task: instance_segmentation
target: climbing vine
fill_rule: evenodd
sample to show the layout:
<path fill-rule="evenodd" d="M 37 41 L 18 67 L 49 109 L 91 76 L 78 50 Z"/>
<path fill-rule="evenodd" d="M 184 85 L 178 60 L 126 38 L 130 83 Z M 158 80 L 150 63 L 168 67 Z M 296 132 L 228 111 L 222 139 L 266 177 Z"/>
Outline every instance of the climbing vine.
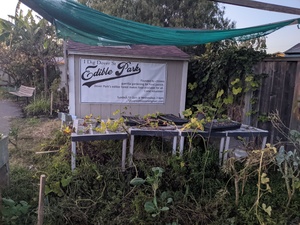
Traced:
<path fill-rule="evenodd" d="M 222 114 L 230 114 L 235 118 L 238 110 L 239 112 L 244 106 L 244 98 L 246 93 L 250 91 L 255 92 L 260 87 L 260 82 L 264 75 L 254 73 L 254 66 L 263 59 L 267 55 L 261 51 L 256 51 L 252 48 L 232 46 L 224 48 L 213 48 L 213 45 L 206 45 L 206 52 L 200 56 L 194 56 L 189 65 L 187 96 L 186 108 L 193 108 L 197 104 L 202 104 L 223 108 L 219 113 Z M 225 92 L 218 101 L 216 106 L 216 97 L 221 90 Z M 252 100 L 251 104 L 256 104 Z"/>

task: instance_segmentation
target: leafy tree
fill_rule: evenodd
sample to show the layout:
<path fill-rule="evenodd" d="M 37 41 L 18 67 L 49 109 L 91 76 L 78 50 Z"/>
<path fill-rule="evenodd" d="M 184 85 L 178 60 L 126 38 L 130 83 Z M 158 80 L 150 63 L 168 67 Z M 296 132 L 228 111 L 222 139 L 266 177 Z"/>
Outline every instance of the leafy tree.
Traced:
<path fill-rule="evenodd" d="M 189 0 L 185 1 L 173 0 L 130 0 L 108 0 L 104 1 L 96 0 L 79 0 L 79 2 L 107 14 L 119 17 L 126 19 L 149 24 L 159 26 L 206 29 L 218 29 L 231 28 L 235 25 L 228 20 L 224 18 L 224 10 L 219 8 L 217 3 L 204 0 Z"/>
<path fill-rule="evenodd" d="M 2 71 L 10 77 L 13 86 L 18 86 L 21 84 L 33 86 L 37 87 L 37 90 L 46 92 L 47 94 L 49 85 L 59 74 L 58 70 L 56 68 L 56 64 L 55 57 L 62 55 L 62 45 L 56 37 L 54 29 L 46 20 L 38 18 L 36 20 L 30 9 L 24 17 L 22 10 L 20 10 L 18 4 L 15 16 L 9 16 L 13 22 L 11 22 L 0 18 L 0 67 Z"/>

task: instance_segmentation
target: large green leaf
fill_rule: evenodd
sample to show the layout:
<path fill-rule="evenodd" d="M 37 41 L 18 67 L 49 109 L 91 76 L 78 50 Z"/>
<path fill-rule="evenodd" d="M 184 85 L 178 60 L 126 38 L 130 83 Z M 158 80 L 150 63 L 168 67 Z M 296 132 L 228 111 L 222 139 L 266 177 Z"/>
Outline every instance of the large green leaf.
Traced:
<path fill-rule="evenodd" d="M 135 177 L 137 178 L 133 178 L 130 182 L 131 185 L 137 186 L 145 183 L 145 180 L 141 178 Z"/>
<path fill-rule="evenodd" d="M 28 203 L 24 201 L 20 201 L 20 204 L 18 204 L 18 209 L 22 214 L 26 214 L 28 211 L 30 207 L 30 205 L 28 205 Z"/>
<path fill-rule="evenodd" d="M 62 178 L 61 181 L 62 187 L 65 187 L 69 185 L 72 179 L 72 176 L 68 176 L 67 178 Z"/>
<path fill-rule="evenodd" d="M 155 206 L 152 201 L 148 201 L 144 204 L 144 208 L 146 212 L 151 213 L 152 213 L 157 211 L 155 207 Z"/>
<path fill-rule="evenodd" d="M 16 204 L 14 200 L 5 198 L 2 198 L 2 202 L 4 206 L 7 206 L 12 207 L 16 205 L 14 204 Z"/>

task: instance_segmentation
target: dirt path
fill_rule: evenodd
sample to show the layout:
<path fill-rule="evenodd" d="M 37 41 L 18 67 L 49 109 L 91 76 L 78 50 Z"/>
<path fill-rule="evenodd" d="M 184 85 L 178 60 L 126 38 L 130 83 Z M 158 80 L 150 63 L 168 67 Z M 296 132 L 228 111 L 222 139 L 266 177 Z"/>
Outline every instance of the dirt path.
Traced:
<path fill-rule="evenodd" d="M 19 117 L 22 115 L 21 110 L 17 103 L 13 102 L 10 100 L 0 100 L 0 133 L 7 135 L 9 134 L 10 126 L 10 121 L 12 118 Z"/>

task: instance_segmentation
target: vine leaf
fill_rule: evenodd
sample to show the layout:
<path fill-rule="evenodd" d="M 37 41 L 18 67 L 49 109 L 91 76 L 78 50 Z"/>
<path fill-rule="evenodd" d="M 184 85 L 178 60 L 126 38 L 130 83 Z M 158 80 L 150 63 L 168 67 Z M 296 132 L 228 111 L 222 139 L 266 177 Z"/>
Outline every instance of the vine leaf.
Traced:
<path fill-rule="evenodd" d="M 242 92 L 242 88 L 241 87 L 237 88 L 233 87 L 232 91 L 234 95 L 237 95 Z"/>
<path fill-rule="evenodd" d="M 271 193 L 272 191 L 270 185 L 268 184 L 270 180 L 268 179 L 270 178 L 268 178 L 266 173 L 262 173 L 261 178 L 261 183 L 266 185 L 266 190 Z"/>
<path fill-rule="evenodd" d="M 72 178 L 73 177 L 69 176 L 66 178 L 62 178 L 61 181 L 62 187 L 65 187 L 69 185 L 72 179 Z"/>
<path fill-rule="evenodd" d="M 218 91 L 216 98 L 220 98 L 224 93 L 224 92 L 223 88 L 222 90 Z"/>
<path fill-rule="evenodd" d="M 300 191 L 300 183 L 299 179 L 295 181 L 294 185 L 295 189 L 299 189 Z"/>
<path fill-rule="evenodd" d="M 198 86 L 196 82 L 192 83 L 190 83 L 188 84 L 188 88 L 189 90 L 193 90 L 197 88 L 197 86 Z"/>
<path fill-rule="evenodd" d="M 229 105 L 227 104 L 232 104 L 233 102 L 233 97 L 234 96 L 230 95 L 228 97 L 224 99 L 224 104 Z"/>
<path fill-rule="evenodd" d="M 246 75 L 245 81 L 247 82 L 251 82 L 253 80 L 253 76 L 249 75 L 247 77 Z"/>
<path fill-rule="evenodd" d="M 264 203 L 262 204 L 262 208 L 270 217 L 271 215 L 272 210 L 271 206 L 267 207 L 266 208 L 266 204 Z"/>
<path fill-rule="evenodd" d="M 235 80 L 231 82 L 231 85 L 237 84 L 240 80 L 241 79 L 237 78 Z"/>
<path fill-rule="evenodd" d="M 269 178 L 268 178 L 266 173 L 262 173 L 261 178 L 261 183 L 263 184 L 267 184 L 269 182 Z"/>

